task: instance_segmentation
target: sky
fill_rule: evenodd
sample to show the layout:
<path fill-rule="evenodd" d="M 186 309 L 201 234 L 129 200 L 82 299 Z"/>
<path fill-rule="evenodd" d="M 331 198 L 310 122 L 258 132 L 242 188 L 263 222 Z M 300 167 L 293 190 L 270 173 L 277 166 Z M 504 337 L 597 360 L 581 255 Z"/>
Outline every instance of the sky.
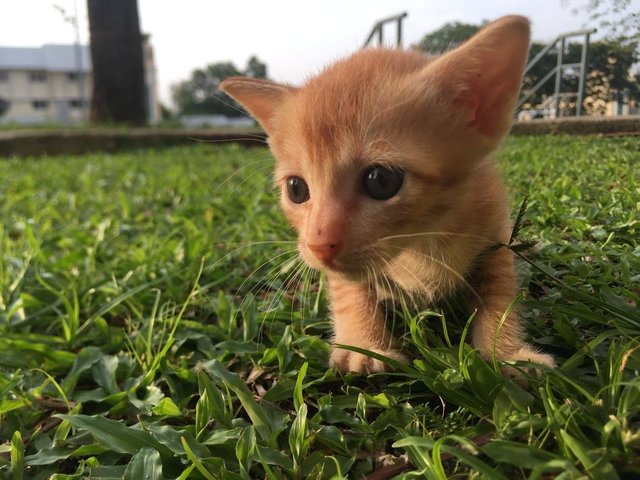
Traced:
<path fill-rule="evenodd" d="M 448 22 L 457 21 L 476 24 L 508 14 L 526 15 L 532 21 L 532 38 L 541 41 L 550 41 L 560 33 L 595 26 L 584 11 L 574 12 L 588 0 L 332 0 L 316 1 L 294 0 L 138 0 L 141 28 L 144 33 L 149 33 L 155 52 L 161 102 L 171 105 L 171 85 L 187 79 L 193 69 L 221 61 L 232 61 L 242 69 L 253 54 L 267 64 L 269 78 L 294 84 L 299 83 L 332 61 L 360 48 L 378 19 L 404 12 L 409 13 L 404 22 L 404 44 L 409 45 Z M 0 0 L 0 46 L 37 46 L 47 43 L 74 43 L 74 30 L 53 5 L 59 5 L 71 14 L 77 11 L 82 44 L 89 41 L 86 0 Z M 396 33 L 390 29 L 386 34 L 392 39 Z M 631 0 L 636 10 L 640 0 Z"/>

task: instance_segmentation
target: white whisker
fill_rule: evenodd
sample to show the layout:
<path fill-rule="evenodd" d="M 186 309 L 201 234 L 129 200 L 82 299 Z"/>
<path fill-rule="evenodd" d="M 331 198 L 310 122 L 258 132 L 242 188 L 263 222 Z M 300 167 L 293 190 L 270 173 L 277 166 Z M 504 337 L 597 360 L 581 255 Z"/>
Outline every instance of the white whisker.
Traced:
<path fill-rule="evenodd" d="M 264 313 L 261 323 L 260 330 L 260 339 L 266 321 L 270 312 L 273 312 L 276 304 L 286 291 L 287 285 L 280 285 L 277 289 L 273 286 L 280 277 L 278 272 L 285 264 L 293 261 L 297 263 L 294 267 L 291 272 L 287 274 L 287 279 L 295 277 L 300 269 L 300 264 L 298 263 L 299 257 L 297 254 L 297 250 L 293 250 L 286 253 L 296 252 L 296 255 L 286 260 L 271 268 L 265 275 L 265 280 L 260 282 L 252 288 L 252 291 L 257 288 L 265 288 L 269 293 L 273 291 L 273 295 L 269 301 L 268 306 L 260 311 Z M 271 277 L 270 281 L 268 277 Z"/>
<path fill-rule="evenodd" d="M 276 240 L 272 241 L 267 241 L 245 242 L 241 244 L 236 242 L 232 243 L 226 243 L 223 245 L 240 245 L 240 246 L 227 253 L 217 260 L 213 265 L 209 266 L 205 269 L 206 272 L 210 272 L 214 270 L 220 263 L 227 259 L 232 255 L 237 252 L 245 248 L 257 245 L 274 244 L 296 244 L 296 241 Z"/>
<path fill-rule="evenodd" d="M 253 295 L 259 290 L 263 288 L 267 289 L 268 291 L 273 290 L 273 285 L 278 277 L 276 273 L 282 266 L 293 259 L 291 258 L 287 258 L 276 265 L 272 266 L 263 276 L 263 279 L 257 281 L 255 285 L 243 296 L 243 299 L 240 303 L 240 310 L 245 302 L 250 300 Z M 260 271 L 261 268 L 279 258 L 297 251 L 295 249 L 284 252 L 269 260 L 264 262 L 250 273 L 236 290 L 240 294 L 244 286 L 253 276 L 256 272 Z M 273 279 L 269 281 L 269 276 Z"/>
<path fill-rule="evenodd" d="M 418 306 L 414 301 L 412 292 L 405 291 L 400 289 L 398 285 L 394 282 L 392 287 L 387 275 L 383 273 L 383 277 L 385 278 L 392 289 L 392 299 L 393 297 L 393 291 L 395 291 L 401 303 L 405 310 L 407 310 L 406 305 L 406 297 L 408 296 L 414 305 L 415 309 L 418 310 Z M 391 265 L 389 264 L 388 260 L 383 257 L 379 257 L 385 264 L 387 268 L 391 269 Z M 413 276 L 417 280 L 419 280 L 414 272 L 408 271 L 410 270 L 403 266 L 403 269 L 407 271 L 407 273 Z M 395 323 L 396 317 L 394 308 L 393 322 L 391 331 L 393 332 L 395 329 Z M 406 322 L 403 323 L 406 329 Z M 394 306 L 395 308 L 395 301 L 393 301 Z"/>
<path fill-rule="evenodd" d="M 197 88 L 207 96 L 214 99 L 220 103 L 242 114 L 242 116 L 248 118 L 252 118 L 247 113 L 247 112 L 237 107 L 233 104 L 229 102 L 226 102 L 219 97 L 194 82 L 190 83 Z"/>
<path fill-rule="evenodd" d="M 253 177 L 261 173 L 268 169 L 270 170 L 270 165 L 256 169 L 252 174 L 248 176 L 241 182 L 237 185 L 233 189 L 228 195 L 233 195 L 237 191 L 246 183 Z M 257 186 L 258 185 L 254 185 L 252 189 L 246 192 L 246 196 L 254 191 Z M 267 180 L 270 180 L 270 178 L 262 178 L 258 183 L 258 184 L 262 183 Z"/>
<path fill-rule="evenodd" d="M 205 139 L 193 137 L 189 136 L 188 139 L 199 143 L 214 144 L 223 143 L 232 143 L 236 142 L 249 141 L 263 144 L 268 146 L 268 141 L 265 140 L 264 136 L 260 135 L 254 135 L 247 133 L 242 134 L 247 136 L 245 137 L 221 138 L 219 139 Z"/>
<path fill-rule="evenodd" d="M 251 167 L 268 162 L 270 168 L 273 163 L 273 158 L 266 158 L 244 165 L 243 165 L 231 174 L 224 179 L 217 187 L 218 191 L 220 189 L 232 179 L 241 173 L 244 173 L 244 170 Z"/>
<path fill-rule="evenodd" d="M 305 265 L 302 261 L 288 274 L 280 288 L 276 291 L 265 312 L 266 313 L 263 324 L 270 312 L 274 312 L 278 303 L 283 299 L 285 295 L 290 289 L 293 283 L 304 270 Z M 295 294 L 292 300 L 292 310 L 295 299 Z M 272 331 L 269 329 L 269 336 L 271 336 Z M 273 327 L 273 321 L 270 326 Z"/>
<path fill-rule="evenodd" d="M 437 237 L 455 237 L 470 238 L 487 242 L 492 242 L 497 243 L 497 241 L 484 236 L 462 232 L 440 231 L 429 231 L 427 232 L 420 232 L 405 234 L 400 234 L 381 237 L 375 241 L 376 244 L 387 240 L 407 238 L 424 237 L 432 236 Z"/>

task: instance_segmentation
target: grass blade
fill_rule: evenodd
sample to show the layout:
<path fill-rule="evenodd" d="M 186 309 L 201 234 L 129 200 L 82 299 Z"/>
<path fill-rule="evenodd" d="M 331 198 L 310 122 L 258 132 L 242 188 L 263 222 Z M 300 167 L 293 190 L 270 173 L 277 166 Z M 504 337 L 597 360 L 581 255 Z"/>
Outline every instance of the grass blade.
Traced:
<path fill-rule="evenodd" d="M 162 465 L 160 455 L 157 450 L 147 447 L 142 447 L 132 458 L 125 471 L 124 480 L 138 480 L 142 479 L 147 480 L 163 480 Z"/>
<path fill-rule="evenodd" d="M 114 421 L 101 416 L 92 416 L 80 414 L 74 415 L 65 415 L 61 414 L 57 417 L 70 422 L 76 428 L 87 431 L 101 444 L 117 452 L 134 455 L 141 449 L 147 447 L 156 450 L 163 457 L 170 458 L 174 455 L 170 450 L 153 438 L 153 436 L 144 431 L 129 427 L 120 422 Z"/>
<path fill-rule="evenodd" d="M 246 385 L 239 376 L 228 371 L 224 367 L 219 361 L 213 360 L 204 365 L 205 370 L 221 380 L 230 390 L 234 392 L 238 399 L 249 416 L 257 432 L 264 441 L 270 441 L 273 431 L 267 414 L 263 408 L 256 402 Z"/>
<path fill-rule="evenodd" d="M 24 445 L 20 431 L 16 431 L 13 435 L 11 441 L 11 453 L 10 451 L 12 480 L 22 480 L 25 466 L 24 457 Z"/>

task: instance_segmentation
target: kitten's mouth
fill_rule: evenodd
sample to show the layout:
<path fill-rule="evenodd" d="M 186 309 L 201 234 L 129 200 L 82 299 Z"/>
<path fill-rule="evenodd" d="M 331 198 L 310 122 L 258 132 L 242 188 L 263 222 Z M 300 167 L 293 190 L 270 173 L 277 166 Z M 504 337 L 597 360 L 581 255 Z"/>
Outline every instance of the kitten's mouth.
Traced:
<path fill-rule="evenodd" d="M 340 275 L 351 280 L 365 280 L 370 274 L 369 272 L 377 270 L 371 258 L 366 258 L 360 255 L 350 255 L 343 257 L 339 257 L 326 262 L 322 262 L 322 269 L 328 272 Z"/>
<path fill-rule="evenodd" d="M 322 259 L 315 255 L 307 247 L 300 246 L 300 250 L 305 261 L 310 267 L 333 274 L 339 275 L 351 280 L 365 280 L 375 272 L 384 267 L 384 261 L 382 256 L 380 250 L 375 250 L 365 247 L 361 249 L 350 249 L 335 256 Z"/>
<path fill-rule="evenodd" d="M 362 278 L 364 275 L 363 262 L 358 262 L 351 258 L 335 258 L 323 260 L 310 256 L 310 258 L 305 259 L 306 263 L 313 268 L 331 273 L 338 274 L 349 278 L 356 279 Z"/>

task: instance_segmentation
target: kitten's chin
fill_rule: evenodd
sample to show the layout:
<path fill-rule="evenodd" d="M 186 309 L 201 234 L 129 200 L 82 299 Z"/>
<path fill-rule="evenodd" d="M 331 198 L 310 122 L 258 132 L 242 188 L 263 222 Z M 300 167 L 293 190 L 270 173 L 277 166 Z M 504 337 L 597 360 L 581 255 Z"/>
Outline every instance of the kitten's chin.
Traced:
<path fill-rule="evenodd" d="M 305 262 L 311 268 L 325 272 L 327 275 L 340 277 L 352 281 L 362 281 L 368 278 L 367 270 L 363 268 L 363 262 L 350 262 L 343 259 L 336 259 L 329 262 L 323 262 L 316 259 L 311 260 L 304 258 Z"/>
<path fill-rule="evenodd" d="M 360 269 L 352 268 L 348 268 L 344 266 L 338 265 L 331 265 L 333 266 L 328 266 L 322 269 L 327 275 L 340 277 L 347 280 L 352 281 L 362 281 L 367 279 L 367 272 Z"/>

